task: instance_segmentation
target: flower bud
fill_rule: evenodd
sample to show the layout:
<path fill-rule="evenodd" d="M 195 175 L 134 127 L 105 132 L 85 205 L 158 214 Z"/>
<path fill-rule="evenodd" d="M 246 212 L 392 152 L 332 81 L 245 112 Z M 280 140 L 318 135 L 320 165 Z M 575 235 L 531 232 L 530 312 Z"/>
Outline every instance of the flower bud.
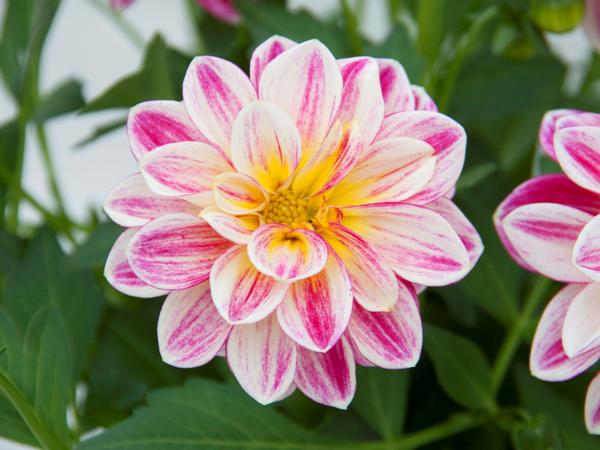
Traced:
<path fill-rule="evenodd" d="M 578 26 L 582 19 L 584 9 L 583 0 L 531 0 L 531 6 L 530 11 L 533 21 L 542 29 L 550 32 L 559 33 L 567 32 Z M 598 3 L 596 0 L 591 2 Z"/>

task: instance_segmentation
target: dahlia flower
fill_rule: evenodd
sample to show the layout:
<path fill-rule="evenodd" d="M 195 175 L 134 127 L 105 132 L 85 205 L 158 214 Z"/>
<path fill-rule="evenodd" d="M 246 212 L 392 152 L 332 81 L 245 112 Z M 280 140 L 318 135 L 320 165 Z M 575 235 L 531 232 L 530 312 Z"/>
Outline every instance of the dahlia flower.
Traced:
<path fill-rule="evenodd" d="M 591 367 L 600 357 L 600 115 L 574 110 L 555 110 L 547 113 L 542 122 L 539 135 L 541 145 L 549 157 L 557 161 L 564 173 L 538 176 L 517 187 L 499 207 L 495 214 L 495 224 L 500 237 L 512 257 L 523 267 L 558 281 L 568 283 L 548 304 L 538 325 L 530 356 L 530 368 L 533 375 L 546 381 L 560 381 L 574 377 Z M 585 409 L 586 426 L 591 433 L 600 434 L 600 379 L 598 375 L 589 386 Z"/>
<path fill-rule="evenodd" d="M 235 24 L 239 22 L 241 18 L 237 10 L 235 9 L 234 0 L 197 0 L 197 3 L 205 9 L 208 13 L 224 22 L 231 24 Z M 130 6 L 135 0 L 111 0 L 111 7 L 115 10 L 122 10 Z"/>
<path fill-rule="evenodd" d="M 167 296 L 158 321 L 159 350 L 164 361 L 179 368 L 203 365 L 217 355 L 224 355 L 243 389 L 264 405 L 285 397 L 297 387 L 316 402 L 346 408 L 355 391 L 355 363 L 398 369 L 415 366 L 421 352 L 422 330 L 414 284 L 437 287 L 458 281 L 469 271 L 483 250 L 478 234 L 446 194 L 453 189 L 463 165 L 466 140 L 462 126 L 440 113 L 422 88 L 411 86 L 401 65 L 397 61 L 362 57 L 338 60 L 317 40 L 299 44 L 281 37 L 272 37 L 253 51 L 249 78 L 232 63 L 212 56 L 199 56 L 190 63 L 183 85 L 183 101 L 150 101 L 132 108 L 127 125 L 131 148 L 141 171 L 118 184 L 105 200 L 105 212 L 117 223 L 128 228 L 117 240 L 106 263 L 105 276 L 117 290 L 136 297 Z"/>

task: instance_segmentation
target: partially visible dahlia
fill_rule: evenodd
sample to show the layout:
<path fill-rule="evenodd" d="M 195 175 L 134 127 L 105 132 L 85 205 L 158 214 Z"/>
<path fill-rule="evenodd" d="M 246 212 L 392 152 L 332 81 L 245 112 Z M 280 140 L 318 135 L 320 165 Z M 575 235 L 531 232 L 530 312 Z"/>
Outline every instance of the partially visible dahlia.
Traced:
<path fill-rule="evenodd" d="M 131 110 L 128 122 L 129 140 L 141 170 L 116 186 L 105 201 L 104 210 L 117 223 L 128 228 L 115 243 L 104 272 L 113 287 L 137 298 L 167 295 L 158 323 L 159 348 L 164 361 L 178 367 L 196 367 L 223 353 L 242 387 L 258 401 L 265 404 L 283 398 L 297 387 L 316 402 L 345 409 L 355 391 L 355 363 L 397 369 L 415 366 L 421 352 L 422 332 L 414 284 L 437 287 L 458 281 L 469 271 L 483 250 L 478 234 L 446 194 L 452 191 L 463 166 L 466 140 L 464 129 L 453 120 L 435 111 L 435 105 L 421 88 L 411 86 L 400 63 L 363 57 L 336 60 L 324 45 L 314 40 L 300 44 L 275 36 L 259 46 L 252 55 L 249 79 L 240 69 L 225 60 L 208 56 L 196 57 L 189 66 L 183 85 L 183 102 L 157 101 L 142 103 Z"/>
<path fill-rule="evenodd" d="M 196 0 L 198 4 L 204 8 L 208 13 L 224 22 L 231 24 L 235 24 L 239 22 L 241 18 L 234 4 L 234 0 Z M 115 10 L 119 11 L 125 9 L 131 5 L 136 0 L 111 0 L 111 7 Z"/>
<path fill-rule="evenodd" d="M 571 110 L 555 110 L 547 113 L 542 122 L 539 135 L 541 146 L 550 157 L 559 163 L 564 173 L 538 176 L 517 187 L 499 207 L 495 215 L 495 224 L 501 239 L 513 258 L 523 267 L 558 281 L 569 283 L 547 305 L 536 331 L 530 358 L 530 368 L 533 375 L 543 380 L 558 381 L 569 379 L 588 369 L 600 359 L 600 114 Z M 591 433 L 600 434 L 600 377 L 596 376 L 588 388 L 585 410 L 586 426 Z"/>

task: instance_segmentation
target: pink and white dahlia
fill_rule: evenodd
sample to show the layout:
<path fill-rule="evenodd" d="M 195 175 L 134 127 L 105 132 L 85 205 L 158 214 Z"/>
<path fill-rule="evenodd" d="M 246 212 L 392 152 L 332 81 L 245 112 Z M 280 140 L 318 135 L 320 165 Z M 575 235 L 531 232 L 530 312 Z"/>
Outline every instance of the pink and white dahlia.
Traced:
<path fill-rule="evenodd" d="M 547 113 L 542 122 L 539 136 L 541 145 L 545 152 L 560 165 L 564 173 L 538 176 L 517 187 L 499 207 L 495 214 L 495 224 L 501 239 L 513 258 L 523 267 L 558 281 L 569 283 L 548 304 L 538 325 L 530 357 L 530 368 L 533 375 L 543 380 L 558 381 L 569 379 L 588 369 L 600 359 L 600 114 L 571 110 L 555 110 Z M 586 424 L 591 433 L 600 434 L 600 379 L 598 375 L 589 387 L 585 409 Z"/>
<path fill-rule="evenodd" d="M 239 12 L 235 8 L 234 0 L 197 0 L 197 2 L 208 13 L 218 19 L 226 23 L 233 24 L 239 23 L 241 19 Z M 131 5 L 135 0 L 110 0 L 111 6 L 114 10 L 120 11 L 125 9 Z"/>
<path fill-rule="evenodd" d="M 297 388 L 319 403 L 345 408 L 355 391 L 355 363 L 397 369 L 415 366 L 421 352 L 422 332 L 414 283 L 427 286 L 447 285 L 461 279 L 471 268 L 483 249 L 476 231 L 446 195 L 453 189 L 464 162 L 466 138 L 462 126 L 434 110 L 434 105 L 422 89 L 411 86 L 399 62 L 365 57 L 337 60 L 323 44 L 314 40 L 300 44 L 275 36 L 259 46 L 252 55 L 249 78 L 232 63 L 206 55 L 192 60 L 183 83 L 183 101 L 150 101 L 132 108 L 128 122 L 129 140 L 141 171 L 118 184 L 107 197 L 104 210 L 117 223 L 128 228 L 115 243 L 104 272 L 113 287 L 137 298 L 167 295 L 158 324 L 159 349 L 165 362 L 180 367 L 196 367 L 223 353 L 242 387 L 260 403 L 274 402 Z M 414 105 L 422 105 L 429 110 L 416 110 Z"/>

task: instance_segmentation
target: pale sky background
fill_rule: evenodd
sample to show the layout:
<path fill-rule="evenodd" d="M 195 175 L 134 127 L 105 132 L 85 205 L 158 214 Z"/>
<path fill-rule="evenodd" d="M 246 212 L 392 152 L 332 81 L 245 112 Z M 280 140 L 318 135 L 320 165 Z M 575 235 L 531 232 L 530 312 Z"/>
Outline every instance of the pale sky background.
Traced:
<path fill-rule="evenodd" d="M 78 78 L 84 82 L 84 94 L 87 99 L 99 94 L 121 77 L 136 70 L 141 61 L 141 52 L 110 21 L 86 0 L 63 0 L 47 42 L 42 62 L 41 75 L 42 93 L 70 77 Z M 98 210 L 107 193 L 119 180 L 137 171 L 133 158 L 130 154 L 124 129 L 113 133 L 81 149 L 74 149 L 74 144 L 87 137 L 96 126 L 123 116 L 123 110 L 79 116 L 73 115 L 64 116 L 47 124 L 49 143 L 59 177 L 59 183 L 70 213 L 77 218 L 83 219 L 91 207 Z M 148 40 L 157 30 L 161 32 L 170 44 L 183 49 L 190 49 L 193 34 L 186 16 L 185 0 L 139 0 L 123 14 Z M 33 134 L 30 129 L 25 161 L 24 180 L 25 188 L 44 204 L 52 206 L 52 197 L 48 190 L 44 171 Z M 370 0 L 362 19 L 361 28 L 366 35 L 375 40 L 383 40 L 389 29 L 385 0 Z M 553 37 L 552 41 L 569 62 L 578 64 L 588 56 L 589 48 L 582 32 L 578 30 L 567 35 Z M 287 0 L 291 8 L 307 7 L 320 14 L 328 14 L 335 10 L 338 0 Z M 0 123 L 11 118 L 16 112 L 15 106 L 0 82 Z M 24 204 L 21 217 L 31 223 L 39 219 L 36 212 Z M 25 448 L 0 439 L 0 450 L 16 450 Z M 0 17 L 4 13 L 6 0 L 0 0 Z"/>

